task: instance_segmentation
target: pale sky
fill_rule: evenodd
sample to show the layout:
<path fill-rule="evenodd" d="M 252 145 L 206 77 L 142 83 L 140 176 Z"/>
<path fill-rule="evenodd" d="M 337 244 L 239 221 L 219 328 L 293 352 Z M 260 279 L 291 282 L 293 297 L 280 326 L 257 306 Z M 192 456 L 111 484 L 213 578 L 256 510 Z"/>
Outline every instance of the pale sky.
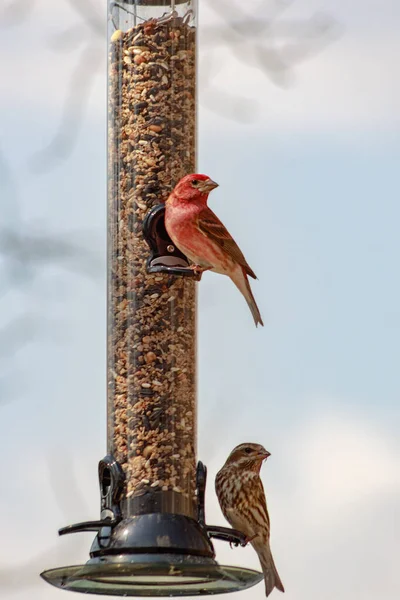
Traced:
<path fill-rule="evenodd" d="M 282 20 L 322 13 L 335 20 L 335 35 L 324 50 L 295 67 L 287 87 L 278 87 L 255 66 L 254 47 L 224 48 L 223 44 L 207 42 L 206 27 L 222 23 L 216 13 L 202 5 L 200 27 L 205 30 L 201 47 L 198 169 L 220 183 L 209 203 L 235 237 L 258 277 L 252 286 L 266 326 L 256 330 L 246 304 L 229 280 L 207 272 L 199 286 L 198 457 L 208 465 L 207 522 L 226 526 L 213 492 L 213 478 L 233 446 L 244 441 L 262 442 L 272 455 L 262 472 L 272 523 L 272 551 L 286 590 L 285 600 L 397 600 L 400 595 L 398 568 L 400 529 L 399 413 L 400 291 L 397 262 L 400 250 L 399 227 L 400 84 L 398 74 L 400 6 L 396 0 L 352 0 L 351 4 L 332 0 L 298 0 L 282 14 Z M 16 226 L 27 235 L 41 232 L 75 241 L 91 251 L 89 263 L 78 260 L 79 270 L 54 262 L 37 267 L 29 279 L 17 259 L 11 267 L 19 286 L 8 289 L 10 262 L 2 259 L 1 328 L 20 316 L 30 319 L 31 338 L 16 350 L 9 338 L 2 351 L 0 439 L 3 461 L 1 592 L 9 600 L 54 600 L 64 594 L 41 581 L 37 573 L 46 568 L 86 562 L 93 534 L 57 537 L 58 527 L 98 516 L 97 462 L 105 453 L 105 88 L 106 40 L 95 39 L 91 56 L 101 58 L 74 151 L 64 160 L 48 154 L 50 169 L 39 173 L 31 156 L 47 146 L 58 126 L 68 82 L 80 57 L 79 50 L 56 52 L 52 45 L 58 34 L 72 27 L 83 48 L 90 38 L 75 12 L 63 1 L 38 0 L 27 20 L 16 26 L 0 25 L 0 183 L 2 230 Z M 218 562 L 260 568 L 253 548 L 237 549 L 216 542 Z M 262 600 L 263 584 L 241 593 L 244 599 Z M 92 0 L 97 12 L 105 27 L 105 2 Z M 252 0 L 246 4 L 251 15 L 263 4 Z M 228 91 L 229 108 L 215 89 Z M 211 60 L 212 87 L 208 87 Z M 231 120 L 231 113 L 245 121 Z"/>

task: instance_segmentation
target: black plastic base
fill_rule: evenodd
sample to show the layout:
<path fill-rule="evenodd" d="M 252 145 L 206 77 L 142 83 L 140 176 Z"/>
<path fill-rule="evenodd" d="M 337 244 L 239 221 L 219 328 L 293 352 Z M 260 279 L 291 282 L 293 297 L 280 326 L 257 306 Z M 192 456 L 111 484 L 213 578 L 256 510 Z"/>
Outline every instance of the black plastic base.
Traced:
<path fill-rule="evenodd" d="M 101 497 L 101 519 L 67 526 L 58 531 L 60 535 L 88 531 L 98 531 L 90 552 L 90 559 L 86 565 L 76 565 L 47 570 L 40 575 L 44 580 L 60 589 L 102 595 L 127 596 L 190 596 L 231 592 L 248 588 L 261 581 L 264 576 L 259 572 L 238 567 L 221 566 L 216 563 L 214 550 L 210 537 L 223 540 L 235 545 L 246 545 L 248 539 L 241 533 L 232 529 L 206 525 L 204 506 L 206 478 L 206 467 L 198 462 L 196 481 L 197 501 L 197 520 L 184 515 L 161 511 L 180 506 L 178 502 L 171 502 L 167 492 L 165 497 L 139 498 L 135 516 L 121 518 L 124 513 L 121 509 L 124 475 L 122 470 L 113 457 L 109 455 L 99 462 L 99 474 Z"/>
<path fill-rule="evenodd" d="M 141 555 L 137 562 L 143 562 L 143 554 L 149 555 L 145 562 L 152 562 L 151 555 L 161 555 L 165 553 L 180 555 L 184 557 L 195 556 L 211 559 L 215 556 L 212 544 L 205 530 L 195 520 L 183 515 L 159 513 L 151 513 L 124 519 L 114 526 L 102 527 L 95 539 L 90 550 L 91 558 L 103 557 L 104 558 L 129 554 L 130 562 L 134 562 L 136 554 Z"/>

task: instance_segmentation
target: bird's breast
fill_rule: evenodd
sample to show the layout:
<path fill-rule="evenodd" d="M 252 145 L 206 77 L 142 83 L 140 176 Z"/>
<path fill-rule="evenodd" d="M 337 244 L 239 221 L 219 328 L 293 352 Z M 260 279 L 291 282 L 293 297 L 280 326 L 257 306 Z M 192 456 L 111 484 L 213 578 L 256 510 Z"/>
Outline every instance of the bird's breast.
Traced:
<path fill-rule="evenodd" d="M 197 216 L 198 210 L 195 206 L 191 206 L 186 203 L 182 206 L 173 204 L 169 205 L 167 202 L 166 206 L 165 219 L 165 225 L 168 233 L 173 241 L 179 246 L 182 241 L 186 242 L 193 235 L 194 225 Z"/>

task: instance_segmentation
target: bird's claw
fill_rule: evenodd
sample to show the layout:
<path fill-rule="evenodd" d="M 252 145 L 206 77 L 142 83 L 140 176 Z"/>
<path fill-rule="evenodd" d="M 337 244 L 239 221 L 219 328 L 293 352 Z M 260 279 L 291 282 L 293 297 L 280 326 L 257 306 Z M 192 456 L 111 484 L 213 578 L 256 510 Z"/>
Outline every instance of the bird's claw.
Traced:
<path fill-rule="evenodd" d="M 257 535 L 257 534 L 251 537 L 247 537 L 247 535 L 240 543 L 241 547 L 243 547 L 247 546 L 247 544 L 254 540 Z"/>
<path fill-rule="evenodd" d="M 203 273 L 211 268 L 212 267 L 203 267 L 199 265 L 190 265 L 189 269 L 190 268 L 194 273 L 197 281 L 200 281 Z"/>
<path fill-rule="evenodd" d="M 188 267 L 196 273 L 202 274 L 205 271 L 209 269 L 209 267 L 203 267 L 199 265 L 193 264 L 195 265 L 190 265 L 190 267 Z"/>

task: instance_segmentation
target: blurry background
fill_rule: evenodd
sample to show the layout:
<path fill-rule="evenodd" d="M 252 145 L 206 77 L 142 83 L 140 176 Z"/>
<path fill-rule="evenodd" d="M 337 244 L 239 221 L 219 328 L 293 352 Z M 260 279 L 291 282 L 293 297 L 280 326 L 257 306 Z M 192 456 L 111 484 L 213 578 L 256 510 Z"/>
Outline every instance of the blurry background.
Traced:
<path fill-rule="evenodd" d="M 398 558 L 400 531 L 399 408 L 400 381 L 399 368 L 400 345 L 399 222 L 400 85 L 398 77 L 400 6 L 397 0 L 298 0 L 293 2 L 200 0 L 199 168 L 221 184 L 209 202 L 233 234 L 260 279 L 252 285 L 266 325 L 256 331 L 245 303 L 230 281 L 206 272 L 199 289 L 199 456 L 208 466 L 207 522 L 225 524 L 213 492 L 213 478 L 234 445 L 244 441 L 262 442 L 273 455 L 262 471 L 272 520 L 272 548 L 289 600 L 396 600 L 399 596 Z M 105 416 L 106 46 L 106 0 L 3 0 L 0 7 L 0 404 L 0 431 L 2 462 L 0 591 L 5 599 L 51 600 L 63 594 L 38 578 L 42 569 L 87 561 L 92 533 L 57 538 L 58 527 L 99 516 L 97 465 L 106 448 Z M 217 541 L 218 561 L 258 568 L 258 559 L 251 548 L 233 550 Z M 265 591 L 260 584 L 240 597 L 262 600 Z"/>

